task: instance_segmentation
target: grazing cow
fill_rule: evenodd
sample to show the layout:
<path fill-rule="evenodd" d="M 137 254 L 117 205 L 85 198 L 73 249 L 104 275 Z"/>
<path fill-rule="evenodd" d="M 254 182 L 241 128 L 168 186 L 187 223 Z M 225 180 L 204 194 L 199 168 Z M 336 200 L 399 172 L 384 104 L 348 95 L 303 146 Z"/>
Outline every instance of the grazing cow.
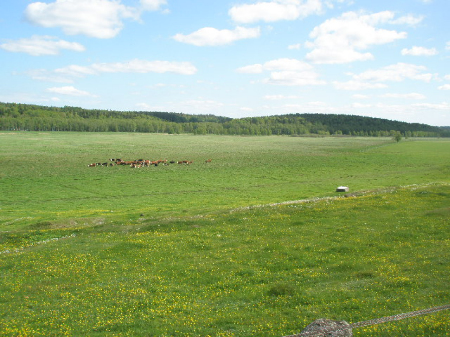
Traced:
<path fill-rule="evenodd" d="M 96 163 L 92 163 L 87 166 L 89 167 L 95 167 L 96 165 Z"/>
<path fill-rule="evenodd" d="M 213 159 L 208 159 L 204 162 L 206 163 L 210 163 L 212 160 Z"/>

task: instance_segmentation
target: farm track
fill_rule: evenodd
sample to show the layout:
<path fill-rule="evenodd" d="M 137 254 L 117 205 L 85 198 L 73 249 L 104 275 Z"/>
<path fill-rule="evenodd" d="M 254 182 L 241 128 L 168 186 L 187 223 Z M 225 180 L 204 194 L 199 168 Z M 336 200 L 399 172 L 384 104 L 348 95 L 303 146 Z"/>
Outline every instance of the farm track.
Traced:
<path fill-rule="evenodd" d="M 224 212 L 233 213 L 254 209 L 267 208 L 279 206 L 305 204 L 312 204 L 324 201 L 333 201 L 342 199 L 359 197 L 377 195 L 389 193 L 392 193 L 401 189 L 408 189 L 413 190 L 430 186 L 449 186 L 450 184 L 442 182 L 434 182 L 436 183 L 416 184 L 401 186 L 397 186 L 372 190 L 366 190 L 358 191 L 337 196 L 320 197 L 287 201 L 276 203 L 272 203 L 239 207 L 230 209 Z M 204 218 L 213 215 L 214 212 L 203 215 L 196 215 L 188 217 L 172 217 L 164 218 L 159 221 L 165 222 L 174 220 L 195 219 Z"/>
<path fill-rule="evenodd" d="M 259 205 L 250 206 L 237 208 L 230 211 L 231 212 L 256 208 L 272 207 L 284 205 L 300 204 L 309 203 L 314 203 L 327 200 L 336 200 L 344 198 L 365 196 L 382 194 L 387 193 L 391 193 L 396 191 L 400 189 L 413 189 L 422 188 L 427 186 L 446 185 L 450 185 L 446 183 L 427 183 L 425 184 L 416 184 L 394 187 L 375 189 L 377 190 L 358 191 L 350 193 L 346 193 L 340 196 L 324 197 L 320 197 L 308 199 L 304 199 L 288 201 L 276 203 L 272 203 Z"/>

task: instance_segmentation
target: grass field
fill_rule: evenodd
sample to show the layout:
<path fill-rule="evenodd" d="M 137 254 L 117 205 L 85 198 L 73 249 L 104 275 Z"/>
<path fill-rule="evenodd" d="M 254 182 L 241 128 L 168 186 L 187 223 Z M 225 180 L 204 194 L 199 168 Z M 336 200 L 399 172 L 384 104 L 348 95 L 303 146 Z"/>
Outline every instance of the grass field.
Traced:
<path fill-rule="evenodd" d="M 450 303 L 449 279 L 450 141 L 438 139 L 410 140 L 394 143 L 391 139 L 363 138 L 244 137 L 102 133 L 18 133 L 0 133 L 0 335 L 12 336 L 281 336 L 297 333 L 314 320 L 322 317 L 355 322 Z M 450 330 L 449 312 L 440 313 L 353 331 L 356 336 L 446 336 Z M 93 162 L 103 162 L 116 157 L 126 160 L 144 159 L 193 160 L 192 165 L 174 165 L 132 169 L 128 167 L 86 167 Z M 349 185 L 352 196 L 336 198 L 335 188 L 340 185 Z"/>

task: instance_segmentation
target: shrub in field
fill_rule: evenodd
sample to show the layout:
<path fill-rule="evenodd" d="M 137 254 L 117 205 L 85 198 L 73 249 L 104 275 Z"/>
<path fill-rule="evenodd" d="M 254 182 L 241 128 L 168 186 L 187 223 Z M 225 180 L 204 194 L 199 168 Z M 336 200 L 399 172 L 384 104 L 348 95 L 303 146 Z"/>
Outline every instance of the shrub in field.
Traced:
<path fill-rule="evenodd" d="M 295 291 L 295 289 L 292 285 L 284 283 L 280 283 L 282 284 L 276 284 L 270 287 L 268 294 L 272 296 L 284 296 L 293 295 Z"/>

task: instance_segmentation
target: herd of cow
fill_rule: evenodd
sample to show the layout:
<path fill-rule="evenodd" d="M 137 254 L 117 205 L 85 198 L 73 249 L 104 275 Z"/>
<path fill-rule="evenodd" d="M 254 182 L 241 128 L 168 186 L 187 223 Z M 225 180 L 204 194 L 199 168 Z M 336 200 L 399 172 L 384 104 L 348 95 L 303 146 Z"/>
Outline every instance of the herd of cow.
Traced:
<path fill-rule="evenodd" d="M 100 163 L 92 163 L 88 165 L 88 167 L 105 166 L 111 166 L 120 165 L 129 166 L 132 168 L 137 168 L 154 166 L 163 165 L 176 164 L 180 164 L 189 165 L 193 163 L 193 161 L 186 160 L 178 161 L 173 160 L 169 161 L 167 159 L 154 161 L 150 160 L 141 159 L 130 161 L 124 161 L 121 159 L 109 159 L 109 164 L 108 162 Z M 209 163 L 213 160 L 209 159 L 204 162 Z"/>

